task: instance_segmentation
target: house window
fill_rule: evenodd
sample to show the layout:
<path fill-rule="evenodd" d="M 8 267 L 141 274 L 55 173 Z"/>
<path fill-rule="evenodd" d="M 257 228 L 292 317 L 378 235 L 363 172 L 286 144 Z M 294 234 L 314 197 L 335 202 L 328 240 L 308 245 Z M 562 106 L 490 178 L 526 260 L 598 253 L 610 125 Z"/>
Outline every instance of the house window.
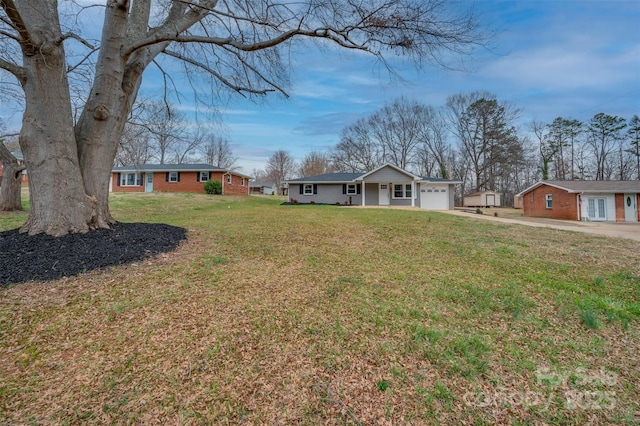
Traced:
<path fill-rule="evenodd" d="M 142 174 L 140 173 L 122 173 L 120 177 L 120 185 L 123 186 L 141 186 L 142 184 Z"/>
<path fill-rule="evenodd" d="M 313 184 L 304 184 L 303 194 L 306 195 L 313 195 Z"/>
<path fill-rule="evenodd" d="M 412 185 L 410 184 L 394 184 L 393 186 L 394 190 L 393 195 L 394 193 L 393 198 L 398 199 L 410 199 L 412 196 Z"/>
<path fill-rule="evenodd" d="M 347 195 L 356 195 L 357 193 L 357 185 L 355 184 L 347 184 Z"/>
<path fill-rule="evenodd" d="M 227 183 L 232 183 L 232 177 L 229 173 L 227 176 Z"/>
<path fill-rule="evenodd" d="M 241 185 L 244 186 L 245 186 L 245 178 L 243 177 L 241 181 Z"/>
<path fill-rule="evenodd" d="M 178 172 L 170 172 L 169 175 L 169 182 L 178 182 Z"/>
<path fill-rule="evenodd" d="M 547 194 L 545 198 L 546 200 L 546 207 L 547 209 L 551 209 L 552 207 L 552 194 Z"/>
<path fill-rule="evenodd" d="M 200 182 L 207 182 L 209 179 L 210 181 L 210 172 L 200 172 Z"/>

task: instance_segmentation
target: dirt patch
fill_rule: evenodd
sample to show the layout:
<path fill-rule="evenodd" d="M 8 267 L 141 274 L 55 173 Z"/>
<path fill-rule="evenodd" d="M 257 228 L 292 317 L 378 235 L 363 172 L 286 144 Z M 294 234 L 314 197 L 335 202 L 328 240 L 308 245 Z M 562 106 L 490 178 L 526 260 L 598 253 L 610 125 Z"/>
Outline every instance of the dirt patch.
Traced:
<path fill-rule="evenodd" d="M 134 262 L 163 253 L 175 250 L 182 240 L 186 239 L 186 229 L 164 224 L 130 223 L 116 223 L 109 229 L 94 230 L 83 234 L 71 234 L 61 237 L 54 237 L 43 234 L 33 235 L 21 234 L 16 230 L 0 232 L 0 287 L 33 280 L 52 280 L 81 273 L 108 266 L 125 264 Z"/>

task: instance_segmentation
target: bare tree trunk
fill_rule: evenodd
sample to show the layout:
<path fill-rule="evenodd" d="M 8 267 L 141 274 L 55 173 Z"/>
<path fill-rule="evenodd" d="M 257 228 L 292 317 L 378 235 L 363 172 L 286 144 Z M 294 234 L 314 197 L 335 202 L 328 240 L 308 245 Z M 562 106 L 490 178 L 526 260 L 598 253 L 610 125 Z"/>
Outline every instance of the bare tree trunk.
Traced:
<path fill-rule="evenodd" d="M 76 145 L 66 70 L 65 55 L 62 44 L 46 43 L 35 55 L 23 54 L 23 60 L 27 74 L 23 87 L 25 96 L 25 109 L 19 141 L 29 175 L 29 183 L 31 206 L 29 216 L 21 231 L 34 235 L 43 232 L 51 235 L 58 236 L 73 232 L 86 232 L 94 214 L 95 199 L 85 194 Z M 51 39 L 61 31 L 57 28 L 45 28 L 47 38 Z M 47 18 L 46 22 L 37 22 L 45 26 L 50 26 Z M 53 22 L 59 21 L 54 17 Z"/>
<path fill-rule="evenodd" d="M 21 190 L 22 172 L 25 168 L 25 165 L 20 165 L 18 161 L 5 146 L 1 141 L 0 143 L 0 160 L 3 166 L 3 172 L 2 183 L 0 186 L 0 211 L 18 211 L 23 210 L 21 199 Z"/>

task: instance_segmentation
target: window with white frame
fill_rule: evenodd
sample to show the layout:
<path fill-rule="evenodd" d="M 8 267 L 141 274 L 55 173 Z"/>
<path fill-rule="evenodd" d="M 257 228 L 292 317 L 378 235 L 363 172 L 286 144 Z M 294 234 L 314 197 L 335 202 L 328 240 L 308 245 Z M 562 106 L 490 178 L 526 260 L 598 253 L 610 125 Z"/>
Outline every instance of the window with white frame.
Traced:
<path fill-rule="evenodd" d="M 393 187 L 394 191 L 393 192 L 393 198 L 396 199 L 410 199 L 412 196 L 412 185 L 410 184 L 394 184 Z"/>
<path fill-rule="evenodd" d="M 207 182 L 209 179 L 210 181 L 210 172 L 206 171 L 207 172 L 202 171 L 204 172 L 200 172 L 200 182 Z"/>
<path fill-rule="evenodd" d="M 232 178 L 231 174 L 227 174 L 227 183 L 232 183 Z"/>
<path fill-rule="evenodd" d="M 177 182 L 179 181 L 178 176 L 178 172 L 170 172 L 169 175 L 169 182 Z"/>
<path fill-rule="evenodd" d="M 347 184 L 346 193 L 348 195 L 356 195 L 357 193 L 357 185 L 355 184 Z"/>
<path fill-rule="evenodd" d="M 313 184 L 304 184 L 303 193 L 305 195 L 313 195 Z"/>
<path fill-rule="evenodd" d="M 547 194 L 545 198 L 546 204 L 546 208 L 551 210 L 553 202 L 552 198 L 552 194 Z"/>
<path fill-rule="evenodd" d="M 121 173 L 120 176 L 120 185 L 123 186 L 141 186 L 142 184 L 142 173 Z"/>
<path fill-rule="evenodd" d="M 245 186 L 245 179 L 246 178 L 242 177 L 241 182 L 241 186 Z"/>

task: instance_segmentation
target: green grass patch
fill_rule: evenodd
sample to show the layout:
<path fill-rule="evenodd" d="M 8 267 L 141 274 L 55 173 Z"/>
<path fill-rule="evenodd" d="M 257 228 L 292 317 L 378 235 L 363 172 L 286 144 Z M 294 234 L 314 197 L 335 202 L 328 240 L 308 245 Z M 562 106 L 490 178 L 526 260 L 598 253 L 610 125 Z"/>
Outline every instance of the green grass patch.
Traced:
<path fill-rule="evenodd" d="M 175 252 L 137 263 L 50 282 L 16 285 L 0 293 L 0 423 L 82 423 L 307 424 L 446 423 L 495 424 L 497 411 L 508 413 L 513 424 L 630 423 L 638 411 L 640 373 L 635 362 L 640 346 L 640 275 L 637 243 L 555 230 L 498 224 L 438 213 L 411 210 L 351 208 L 315 205 L 281 206 L 279 197 L 240 197 L 170 194 L 111 194 L 112 215 L 121 222 L 163 222 L 188 228 L 188 241 Z M 569 408 L 564 392 L 569 390 L 592 396 L 612 391 L 617 404 L 608 410 Z M 0 230 L 17 228 L 26 218 L 26 213 L 0 215 Z M 550 406 L 514 404 L 514 395 L 541 396 Z M 464 400 L 470 392 L 500 402 L 485 405 Z M 561 382 L 539 381 L 537 372 L 548 367 Z M 616 379 L 596 385 L 603 373 Z"/>

